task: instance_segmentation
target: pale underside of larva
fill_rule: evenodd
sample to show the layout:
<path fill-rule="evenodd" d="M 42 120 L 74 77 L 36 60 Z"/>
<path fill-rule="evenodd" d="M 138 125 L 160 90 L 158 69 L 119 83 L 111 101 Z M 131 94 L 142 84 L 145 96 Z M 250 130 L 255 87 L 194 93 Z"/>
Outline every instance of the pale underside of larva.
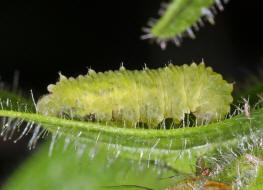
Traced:
<path fill-rule="evenodd" d="M 145 123 L 150 127 L 154 128 L 166 118 L 172 118 L 175 123 L 178 123 L 184 119 L 185 114 L 189 113 L 193 113 L 198 121 L 211 121 L 222 118 L 230 109 L 230 104 L 232 100 L 231 94 L 233 86 L 225 81 L 220 74 L 213 72 L 212 68 L 206 66 L 202 63 L 198 65 L 194 63 L 190 65 L 176 66 L 171 64 L 165 67 L 154 70 L 148 69 L 131 71 L 123 68 L 123 67 L 116 71 L 108 71 L 103 73 L 90 70 L 88 74 L 84 76 L 81 75 L 76 78 L 67 78 L 62 75 L 56 85 L 48 85 L 49 94 L 44 96 L 38 101 L 37 106 L 39 113 L 46 115 L 62 117 L 66 115 L 74 119 L 91 120 L 102 122 L 120 121 L 131 127 L 135 126 L 138 122 Z"/>

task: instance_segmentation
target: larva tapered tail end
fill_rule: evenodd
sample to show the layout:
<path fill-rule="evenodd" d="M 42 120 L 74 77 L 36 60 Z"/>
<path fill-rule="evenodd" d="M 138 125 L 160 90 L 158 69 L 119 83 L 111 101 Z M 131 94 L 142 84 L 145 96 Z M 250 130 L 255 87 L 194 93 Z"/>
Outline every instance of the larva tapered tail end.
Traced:
<path fill-rule="evenodd" d="M 168 42 L 173 42 L 176 46 L 180 46 L 184 37 L 189 37 L 195 40 L 195 32 L 199 31 L 200 27 L 204 27 L 204 21 L 206 21 L 213 25 L 215 24 L 214 18 L 217 13 L 224 10 L 223 4 L 229 2 L 225 0 L 175 0 L 171 2 L 171 3 L 161 7 L 161 17 L 159 20 L 151 19 L 148 23 L 149 28 L 142 28 L 145 33 L 140 39 L 151 39 L 155 41 L 160 45 L 161 49 L 165 49 Z"/>
<path fill-rule="evenodd" d="M 218 121 L 224 119 L 226 114 L 230 112 L 230 104 L 232 103 L 233 99 L 231 94 L 233 90 L 233 84 L 229 84 L 227 81 L 223 80 L 223 76 L 213 71 L 212 67 L 206 67 L 203 62 L 197 66 L 194 62 L 191 66 L 184 65 L 183 69 L 184 75 L 184 90 L 187 97 L 187 104 L 189 109 L 195 116 L 197 120 L 197 124 L 200 125 L 214 121 Z"/>

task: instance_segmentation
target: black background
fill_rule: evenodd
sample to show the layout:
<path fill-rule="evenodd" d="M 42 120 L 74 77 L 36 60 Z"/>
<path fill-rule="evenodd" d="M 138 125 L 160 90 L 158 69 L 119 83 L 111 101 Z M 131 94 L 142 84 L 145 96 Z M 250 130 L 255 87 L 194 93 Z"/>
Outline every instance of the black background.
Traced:
<path fill-rule="evenodd" d="M 56 82 L 60 70 L 64 75 L 76 77 L 80 74 L 86 74 L 88 67 L 100 71 L 118 69 L 122 62 L 127 69 L 141 69 L 146 63 L 149 68 L 155 68 L 163 66 L 169 62 L 180 65 L 194 61 L 199 62 L 204 59 L 207 65 L 211 66 L 229 80 L 241 84 L 248 78 L 248 74 L 258 75 L 260 69 L 263 52 L 263 32 L 261 28 L 261 6 L 254 3 L 233 0 L 225 7 L 225 11 L 217 15 L 215 27 L 208 24 L 196 34 L 197 40 L 185 39 L 180 49 L 169 43 L 166 51 L 162 51 L 158 45 L 139 39 L 142 34 L 142 28 L 147 22 L 150 17 L 159 18 L 157 13 L 161 1 L 144 0 L 130 1 L 85 1 L 75 0 L 53 1 L 47 0 L 43 1 L 35 0 L 28 1 L 20 0 L 0 1 L 0 72 L 1 80 L 7 85 L 12 83 L 15 70 L 19 71 L 20 75 L 19 86 L 27 96 L 31 88 L 36 96 L 47 93 L 46 88 L 48 84 Z M 29 152 L 26 147 L 27 139 L 15 145 L 10 141 L 4 142 L 0 138 L 0 182 L 4 181 L 7 177 L 25 157 Z"/>

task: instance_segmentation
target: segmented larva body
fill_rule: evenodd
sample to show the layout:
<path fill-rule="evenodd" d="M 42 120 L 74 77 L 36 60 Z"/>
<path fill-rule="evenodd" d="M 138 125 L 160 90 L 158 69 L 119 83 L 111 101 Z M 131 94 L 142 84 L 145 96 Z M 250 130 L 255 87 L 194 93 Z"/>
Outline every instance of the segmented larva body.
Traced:
<path fill-rule="evenodd" d="M 213 72 L 212 68 L 206 66 L 202 63 L 198 65 L 194 63 L 190 65 L 176 66 L 171 64 L 165 67 L 154 70 L 150 69 L 145 69 L 140 71 L 136 70 L 134 71 L 126 70 L 122 67 L 117 71 L 108 71 L 103 73 L 90 70 L 87 75 L 68 79 L 62 75 L 56 85 L 49 85 L 47 90 L 51 93 L 39 99 L 37 106 L 39 112 L 45 115 L 56 116 L 68 115 L 70 117 L 78 119 L 89 120 L 92 115 L 93 120 L 105 122 L 112 121 L 123 121 L 129 126 L 134 126 L 139 122 L 145 123 L 150 127 L 155 127 L 166 118 L 172 118 L 177 124 L 181 121 L 186 113 L 193 113 L 199 121 L 203 120 L 208 121 L 214 120 L 224 116 L 230 109 L 230 104 L 232 100 L 231 94 L 233 86 L 225 81 L 220 74 Z"/>

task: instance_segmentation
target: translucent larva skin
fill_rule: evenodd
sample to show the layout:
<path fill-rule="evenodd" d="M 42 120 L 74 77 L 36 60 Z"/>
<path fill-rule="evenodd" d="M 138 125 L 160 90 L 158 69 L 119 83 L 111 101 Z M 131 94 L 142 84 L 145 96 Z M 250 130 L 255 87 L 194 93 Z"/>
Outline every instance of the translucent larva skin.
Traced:
<path fill-rule="evenodd" d="M 184 114 L 192 112 L 199 121 L 205 120 L 210 121 L 223 117 L 230 109 L 230 104 L 232 101 L 231 93 L 233 89 L 232 85 L 223 80 L 221 75 L 216 73 L 209 67 L 205 67 L 204 63 L 197 65 L 194 63 L 190 65 L 176 66 L 171 64 L 166 67 L 153 70 L 149 69 L 130 71 L 123 68 L 117 71 L 110 71 L 102 73 L 96 73 L 92 70 L 85 76 L 80 76 L 76 78 L 67 78 L 61 75 L 59 81 L 54 85 L 49 85 L 47 90 L 51 93 L 46 95 L 39 100 L 37 105 L 39 113 L 51 116 L 57 116 L 66 115 L 76 119 L 89 120 L 92 115 L 93 120 L 105 122 L 112 121 L 120 121 L 124 122 L 129 126 L 133 127 L 139 122 L 146 123 L 149 127 L 154 128 L 166 118 L 172 118 L 177 123 L 184 119 Z"/>

